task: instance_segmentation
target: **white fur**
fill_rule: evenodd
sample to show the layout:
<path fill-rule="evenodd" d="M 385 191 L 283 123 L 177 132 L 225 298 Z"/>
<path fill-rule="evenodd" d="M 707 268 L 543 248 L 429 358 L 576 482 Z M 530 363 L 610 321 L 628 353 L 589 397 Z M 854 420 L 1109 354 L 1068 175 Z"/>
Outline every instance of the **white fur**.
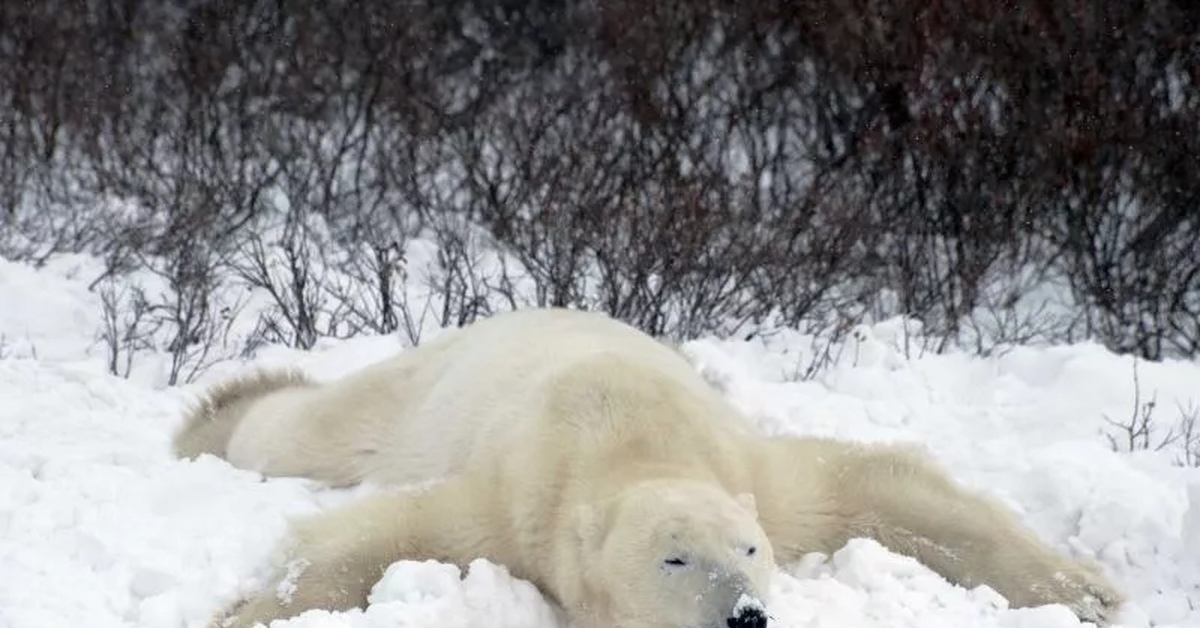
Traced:
<path fill-rule="evenodd" d="M 915 556 L 956 583 L 990 585 L 1018 606 L 1062 601 L 1086 619 L 1104 620 L 1121 599 L 1095 568 L 1057 555 L 992 500 L 966 493 L 914 452 L 808 438 L 767 439 L 750 430 L 735 410 L 673 349 L 605 315 L 536 308 L 485 320 L 331 383 L 268 389 L 251 402 L 204 404 L 215 426 L 234 421 L 226 456 L 233 464 L 273 475 L 302 475 L 344 486 L 367 480 L 384 485 L 445 480 L 420 493 L 382 493 L 298 524 L 287 556 L 308 561 L 286 604 L 269 588 L 234 611 L 233 627 L 294 615 L 308 608 L 345 608 L 364 605 L 366 593 L 388 564 L 400 558 L 445 560 L 464 566 L 477 556 L 489 558 L 539 586 L 582 625 L 627 628 L 723 628 L 731 613 L 766 595 L 773 566 L 812 551 L 833 552 L 853 536 L 871 536 L 895 551 Z"/>

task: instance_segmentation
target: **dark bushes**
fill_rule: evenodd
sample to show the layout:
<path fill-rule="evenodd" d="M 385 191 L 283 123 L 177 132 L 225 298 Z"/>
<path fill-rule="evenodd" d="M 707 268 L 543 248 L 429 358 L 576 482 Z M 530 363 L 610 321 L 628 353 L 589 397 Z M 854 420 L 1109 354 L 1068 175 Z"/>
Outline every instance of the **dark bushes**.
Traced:
<path fill-rule="evenodd" d="M 160 310 L 138 311 L 142 331 L 153 312 L 171 312 L 159 348 L 194 362 L 198 344 L 234 328 L 198 326 L 191 318 L 242 307 L 242 298 L 210 304 L 215 286 L 266 295 L 236 345 L 272 340 L 310 347 L 320 336 L 402 332 L 415 343 L 423 323 L 453 324 L 526 303 L 602 308 L 653 332 L 679 337 L 711 332 L 749 334 L 779 323 L 838 335 L 856 322 L 903 314 L 920 320 L 934 349 L 962 342 L 984 352 L 1000 343 L 1097 337 L 1113 348 L 1151 358 L 1198 353 L 1200 337 L 1200 15 L 1183 2 L 845 0 L 836 2 L 570 0 L 304 3 L 204 0 L 187 3 L 51 0 L 0 4 L 0 252 L 36 263 L 59 251 L 87 251 L 105 258 L 112 279 L 150 268 L 177 294 Z M 438 244 L 419 282 L 410 271 L 408 247 L 422 240 Z"/>

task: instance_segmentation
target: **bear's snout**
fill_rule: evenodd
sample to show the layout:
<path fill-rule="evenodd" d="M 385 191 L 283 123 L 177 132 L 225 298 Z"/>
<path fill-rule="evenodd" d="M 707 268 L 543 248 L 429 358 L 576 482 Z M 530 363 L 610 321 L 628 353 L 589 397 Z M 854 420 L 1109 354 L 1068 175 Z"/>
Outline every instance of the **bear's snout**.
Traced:
<path fill-rule="evenodd" d="M 734 616 L 727 618 L 727 624 L 728 628 L 766 628 L 768 622 L 767 617 L 761 609 L 754 607 L 743 607 L 736 612 Z"/>

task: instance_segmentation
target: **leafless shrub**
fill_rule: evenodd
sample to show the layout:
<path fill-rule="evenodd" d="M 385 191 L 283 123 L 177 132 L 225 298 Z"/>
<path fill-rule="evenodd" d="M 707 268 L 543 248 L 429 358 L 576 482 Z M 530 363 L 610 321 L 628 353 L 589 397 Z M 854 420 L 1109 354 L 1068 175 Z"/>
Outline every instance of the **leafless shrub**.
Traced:
<path fill-rule="evenodd" d="M 484 268 L 484 250 L 472 226 L 456 220 L 445 220 L 435 227 L 435 241 L 437 245 L 434 264 L 426 278 L 430 302 L 433 306 L 433 323 L 440 327 L 459 327 L 494 313 L 492 284 L 497 269 Z"/>
<path fill-rule="evenodd" d="M 240 352 L 229 332 L 244 304 L 242 299 L 227 300 L 238 293 L 223 286 L 217 274 L 217 267 L 200 246 L 194 253 L 165 260 L 144 259 L 141 264 L 142 271 L 135 275 L 103 278 L 96 285 L 101 305 L 101 325 L 98 336 L 105 350 L 106 364 L 110 373 L 122 377 L 130 377 L 139 358 L 163 355 L 167 360 L 162 375 L 167 385 L 192 382 L 218 361 L 233 357 Z"/>
<path fill-rule="evenodd" d="M 1038 312 L 1009 307 L 1035 287 L 1018 281 L 1005 295 L 989 292 L 995 276 L 1026 266 L 1062 275 L 1080 309 L 1080 332 L 1147 359 L 1200 353 L 1200 197 L 1200 101 L 1194 7 L 1168 0 L 1140 3 L 1032 2 L 853 0 L 835 10 L 813 0 L 666 0 L 649 5 L 622 0 L 331 2 L 292 5 L 256 0 L 173 3 L 0 2 L 0 255 L 37 264 L 60 252 L 90 251 L 107 261 L 105 280 L 123 278 L 153 260 L 174 286 L 165 300 L 145 296 L 186 340 L 223 327 L 199 287 L 234 271 L 275 303 L 262 317 L 258 339 L 311 347 L 319 336 L 402 332 L 415 341 L 425 323 L 458 324 L 500 309 L 530 304 L 601 308 L 656 335 L 682 339 L 712 332 L 747 337 L 778 325 L 821 331 L 900 317 L 921 321 L 921 335 L 905 335 L 906 355 L 965 344 L 981 351 L 1060 332 Z M 416 238 L 442 246 L 416 295 L 400 274 L 412 270 L 391 245 Z M 285 235 L 278 248 L 263 231 L 320 217 L 328 230 L 315 250 L 307 234 Z M 181 360 L 195 342 L 166 343 Z"/>
<path fill-rule="evenodd" d="M 985 299 L 974 312 L 963 320 L 964 330 L 974 342 L 971 348 L 974 353 L 983 356 L 1003 355 L 1014 346 L 1025 345 L 1059 337 L 1059 326 L 1048 304 L 1040 303 L 1028 309 L 1019 309 L 1012 306 L 1012 301 L 1000 302 Z"/>
<path fill-rule="evenodd" d="M 809 329 L 809 343 L 806 351 L 802 351 L 790 369 L 784 372 L 783 377 L 788 381 L 811 381 L 826 372 L 840 361 L 850 345 L 848 340 L 852 332 L 853 323 L 849 320 L 841 320 L 823 329 Z"/>
<path fill-rule="evenodd" d="M 1191 402 L 1178 405 L 1178 418 L 1164 428 L 1156 422 L 1157 392 L 1153 393 L 1149 399 L 1143 402 L 1136 358 L 1133 363 L 1134 399 L 1129 417 L 1121 422 L 1104 416 L 1111 429 L 1105 435 L 1113 451 L 1125 452 L 1148 451 L 1162 451 L 1172 448 L 1180 450 L 1175 460 L 1181 465 L 1196 466 L 1200 463 L 1200 417 L 1200 410 Z"/>
<path fill-rule="evenodd" d="M 1082 318 L 1079 311 L 1063 301 L 1063 296 L 1070 296 L 1062 275 L 1037 262 L 1037 256 L 1031 255 L 1016 262 L 1007 262 L 998 266 L 995 274 L 981 291 L 974 309 L 963 317 L 961 331 L 957 334 L 963 346 L 979 355 L 988 356 L 1002 355 L 1016 346 L 1068 342 L 1074 339 L 1074 333 Z"/>
<path fill-rule="evenodd" d="M 1185 404 L 1181 403 L 1178 406 L 1179 417 L 1176 429 L 1178 436 L 1179 448 L 1181 452 L 1177 458 L 1177 463 L 1183 466 L 1194 467 L 1200 467 L 1200 405 L 1196 404 L 1192 399 Z"/>
<path fill-rule="evenodd" d="M 1121 422 L 1105 417 L 1106 422 L 1118 432 L 1105 434 L 1113 450 L 1127 452 L 1150 450 L 1160 451 L 1172 443 L 1178 437 L 1170 427 L 1165 435 L 1156 434 L 1158 427 L 1153 419 L 1156 402 L 1153 398 L 1143 403 L 1137 402 L 1135 394 L 1134 410 L 1126 420 Z"/>
<path fill-rule="evenodd" d="M 109 279 L 99 286 L 102 321 L 100 340 L 104 343 L 108 373 L 125 378 L 130 376 L 135 358 L 140 354 L 155 351 L 155 336 L 162 323 L 153 316 L 152 308 L 140 286 L 132 286 L 125 282 L 119 282 Z"/>
<path fill-rule="evenodd" d="M 217 294 L 229 294 L 228 290 L 221 290 L 215 263 L 201 253 L 191 254 L 184 253 L 167 263 L 166 267 L 155 272 L 165 282 L 166 290 L 151 302 L 154 313 L 163 321 L 168 332 L 165 349 L 170 358 L 166 383 L 170 385 L 192 382 L 219 360 L 231 357 L 228 342 L 230 329 L 244 303 L 241 299 L 231 303 L 217 304 Z"/>
<path fill-rule="evenodd" d="M 249 235 L 244 245 L 245 255 L 229 263 L 237 276 L 251 287 L 264 291 L 271 300 L 271 305 L 261 316 L 256 334 L 261 341 L 282 343 L 289 346 L 305 349 L 312 349 L 321 333 L 318 320 L 325 307 L 325 295 L 321 287 L 323 269 L 315 266 L 319 257 L 307 235 L 301 227 L 289 225 L 278 242 L 265 242 L 256 234 Z"/>
<path fill-rule="evenodd" d="M 356 249 L 352 249 L 345 262 L 337 266 L 338 277 L 327 282 L 329 297 L 343 313 L 341 317 L 349 335 L 355 335 L 359 333 L 390 334 L 401 328 L 397 305 L 403 302 L 407 275 L 404 245 L 397 240 L 387 242 L 377 241 L 363 244 Z"/>

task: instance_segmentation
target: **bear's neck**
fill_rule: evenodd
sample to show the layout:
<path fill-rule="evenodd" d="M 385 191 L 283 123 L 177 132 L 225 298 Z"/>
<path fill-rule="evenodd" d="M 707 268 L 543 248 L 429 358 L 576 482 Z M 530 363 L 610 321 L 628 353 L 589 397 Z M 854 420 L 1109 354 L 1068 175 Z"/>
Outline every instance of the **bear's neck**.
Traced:
<path fill-rule="evenodd" d="M 714 486 L 721 486 L 718 477 L 710 466 L 698 462 L 684 463 L 677 461 L 639 461 L 626 463 L 616 468 L 610 469 L 601 481 L 593 483 L 592 499 L 597 501 L 611 498 L 626 489 L 637 484 L 662 480 L 687 480 L 713 483 Z"/>

